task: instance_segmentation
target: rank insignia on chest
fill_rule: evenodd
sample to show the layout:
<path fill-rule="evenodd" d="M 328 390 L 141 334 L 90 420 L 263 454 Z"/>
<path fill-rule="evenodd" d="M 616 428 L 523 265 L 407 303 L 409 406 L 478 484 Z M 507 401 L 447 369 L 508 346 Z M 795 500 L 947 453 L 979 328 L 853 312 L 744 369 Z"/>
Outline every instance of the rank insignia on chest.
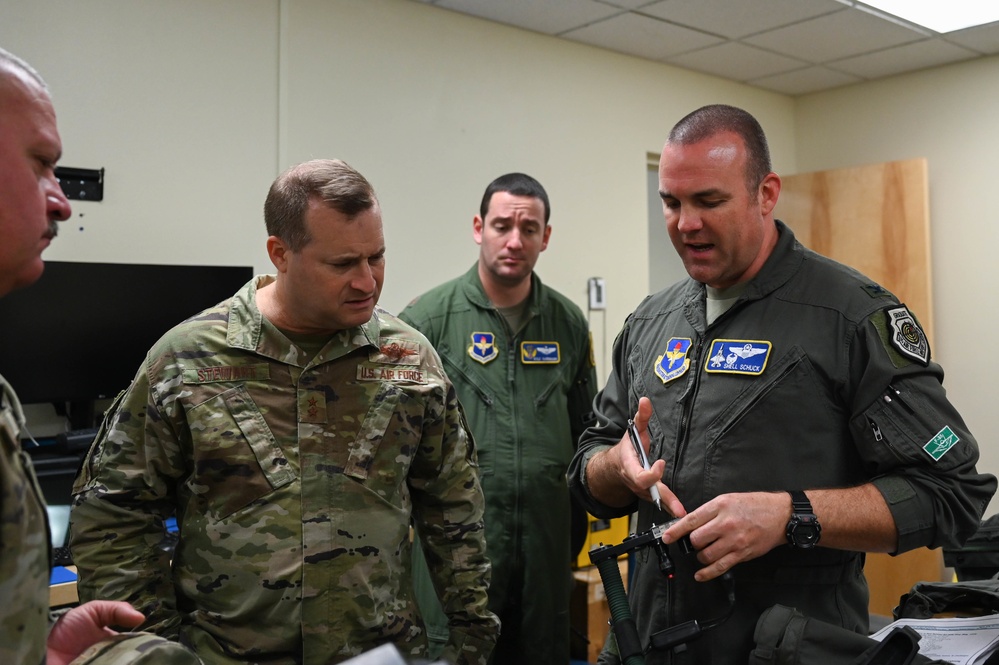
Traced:
<path fill-rule="evenodd" d="M 890 341 L 893 347 L 903 356 L 913 359 L 926 366 L 929 359 L 929 346 L 925 335 L 912 315 L 904 305 L 886 309 L 885 311 L 890 329 Z"/>
<path fill-rule="evenodd" d="M 672 338 L 668 341 L 666 351 L 656 359 L 654 371 L 664 384 L 685 374 L 689 368 L 690 362 L 688 355 L 692 342 L 689 338 Z"/>
<path fill-rule="evenodd" d="M 520 352 L 520 356 L 522 364 L 558 364 L 560 361 L 560 348 L 558 342 L 525 342 L 521 342 Z"/>
<path fill-rule="evenodd" d="M 767 364 L 772 347 L 771 342 L 767 341 L 749 340 L 717 339 L 712 341 L 704 370 L 708 373 L 722 373 L 752 375 L 758 375 L 762 374 Z"/>
<path fill-rule="evenodd" d="M 490 332 L 473 332 L 471 335 L 472 343 L 467 350 L 469 355 L 472 359 L 484 364 L 496 359 L 498 355 L 498 350 L 495 344 L 495 335 Z"/>

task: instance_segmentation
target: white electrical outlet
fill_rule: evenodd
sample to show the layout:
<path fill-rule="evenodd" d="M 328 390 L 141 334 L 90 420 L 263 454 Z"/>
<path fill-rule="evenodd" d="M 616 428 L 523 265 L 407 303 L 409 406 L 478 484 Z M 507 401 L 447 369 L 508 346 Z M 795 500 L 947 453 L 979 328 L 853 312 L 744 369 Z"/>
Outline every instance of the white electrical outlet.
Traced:
<path fill-rule="evenodd" d="M 598 277 L 590 277 L 587 282 L 589 310 L 602 310 L 606 309 L 606 294 L 605 279 Z"/>

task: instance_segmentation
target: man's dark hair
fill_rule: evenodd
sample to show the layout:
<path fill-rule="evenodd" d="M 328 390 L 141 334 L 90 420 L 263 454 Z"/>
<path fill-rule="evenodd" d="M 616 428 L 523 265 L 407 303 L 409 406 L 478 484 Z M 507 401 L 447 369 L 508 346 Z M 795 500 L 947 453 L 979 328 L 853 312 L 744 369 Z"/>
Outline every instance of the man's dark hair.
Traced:
<path fill-rule="evenodd" d="M 290 168 L 277 178 L 271 186 L 264 205 L 264 218 L 268 234 L 280 238 L 293 251 L 298 252 L 311 241 L 305 222 L 305 215 L 311 200 L 317 198 L 331 208 L 352 219 L 376 205 L 377 198 L 371 185 L 361 174 L 340 159 L 309 161 Z"/>
<path fill-rule="evenodd" d="M 540 199 L 544 206 L 544 223 L 548 223 L 550 216 L 550 205 L 547 193 L 543 186 L 536 180 L 530 176 L 522 173 L 510 173 L 499 177 L 492 181 L 486 189 L 480 205 L 480 217 L 485 220 L 492 197 L 496 192 L 505 192 L 513 195 L 530 197 Z"/>
<path fill-rule="evenodd" d="M 692 112 L 679 121 L 670 132 L 667 143 L 686 145 L 702 141 L 720 132 L 730 131 L 739 135 L 742 139 L 746 149 L 747 160 L 745 178 L 750 192 L 755 191 L 762 181 L 772 170 L 769 150 L 766 136 L 759 122 L 749 113 L 739 108 L 727 105 L 717 104 L 703 107 Z"/>

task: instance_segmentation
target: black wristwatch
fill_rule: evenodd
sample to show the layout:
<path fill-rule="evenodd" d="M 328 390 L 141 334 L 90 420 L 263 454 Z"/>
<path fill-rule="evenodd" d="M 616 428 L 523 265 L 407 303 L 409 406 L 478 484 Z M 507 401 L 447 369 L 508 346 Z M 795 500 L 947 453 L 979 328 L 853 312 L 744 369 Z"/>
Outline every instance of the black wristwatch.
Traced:
<path fill-rule="evenodd" d="M 810 549 L 820 541 L 821 527 L 809 501 L 804 492 L 796 490 L 787 492 L 791 495 L 793 512 L 786 526 L 786 536 L 790 546 L 801 549 Z"/>

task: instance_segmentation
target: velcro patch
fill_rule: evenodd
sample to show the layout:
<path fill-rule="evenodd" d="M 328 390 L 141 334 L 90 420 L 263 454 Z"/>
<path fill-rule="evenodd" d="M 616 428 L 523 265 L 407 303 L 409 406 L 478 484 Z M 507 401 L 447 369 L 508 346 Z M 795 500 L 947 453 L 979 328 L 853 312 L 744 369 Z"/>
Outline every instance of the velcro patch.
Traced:
<path fill-rule="evenodd" d="M 728 373 L 732 374 L 757 375 L 762 374 L 767 364 L 772 347 L 772 343 L 768 341 L 750 340 L 718 339 L 712 341 L 704 369 L 708 373 Z"/>
<path fill-rule="evenodd" d="M 938 433 L 923 446 L 923 450 L 932 458 L 937 462 L 955 445 L 961 440 L 948 426 L 944 426 Z"/>
<path fill-rule="evenodd" d="M 420 365 L 420 343 L 412 340 L 394 339 L 384 339 L 378 350 L 369 354 L 369 361 L 373 363 L 405 365 Z"/>
<path fill-rule="evenodd" d="M 560 350 L 559 343 L 554 341 L 550 342 L 528 342 L 526 341 L 521 343 L 520 354 L 522 364 L 558 364 L 560 361 Z"/>
<path fill-rule="evenodd" d="M 235 382 L 269 380 L 269 366 L 265 362 L 247 365 L 233 365 L 213 366 L 190 369 L 184 369 L 182 374 L 184 384 L 199 384 L 221 382 Z"/>
<path fill-rule="evenodd" d="M 404 367 L 388 367 L 364 365 L 359 365 L 357 369 L 357 379 L 363 381 L 387 381 L 403 383 L 416 383 L 421 384 L 425 383 L 424 374 L 423 369 Z"/>
<path fill-rule="evenodd" d="M 688 371 L 690 364 L 688 353 L 692 344 L 692 340 L 688 338 L 674 338 L 668 341 L 666 351 L 656 359 L 654 370 L 656 374 L 664 384 L 681 376 Z"/>
<path fill-rule="evenodd" d="M 915 360 L 925 366 L 929 363 L 929 346 L 925 335 L 912 315 L 904 305 L 885 309 L 889 330 L 889 340 L 893 348 L 905 357 Z"/>

